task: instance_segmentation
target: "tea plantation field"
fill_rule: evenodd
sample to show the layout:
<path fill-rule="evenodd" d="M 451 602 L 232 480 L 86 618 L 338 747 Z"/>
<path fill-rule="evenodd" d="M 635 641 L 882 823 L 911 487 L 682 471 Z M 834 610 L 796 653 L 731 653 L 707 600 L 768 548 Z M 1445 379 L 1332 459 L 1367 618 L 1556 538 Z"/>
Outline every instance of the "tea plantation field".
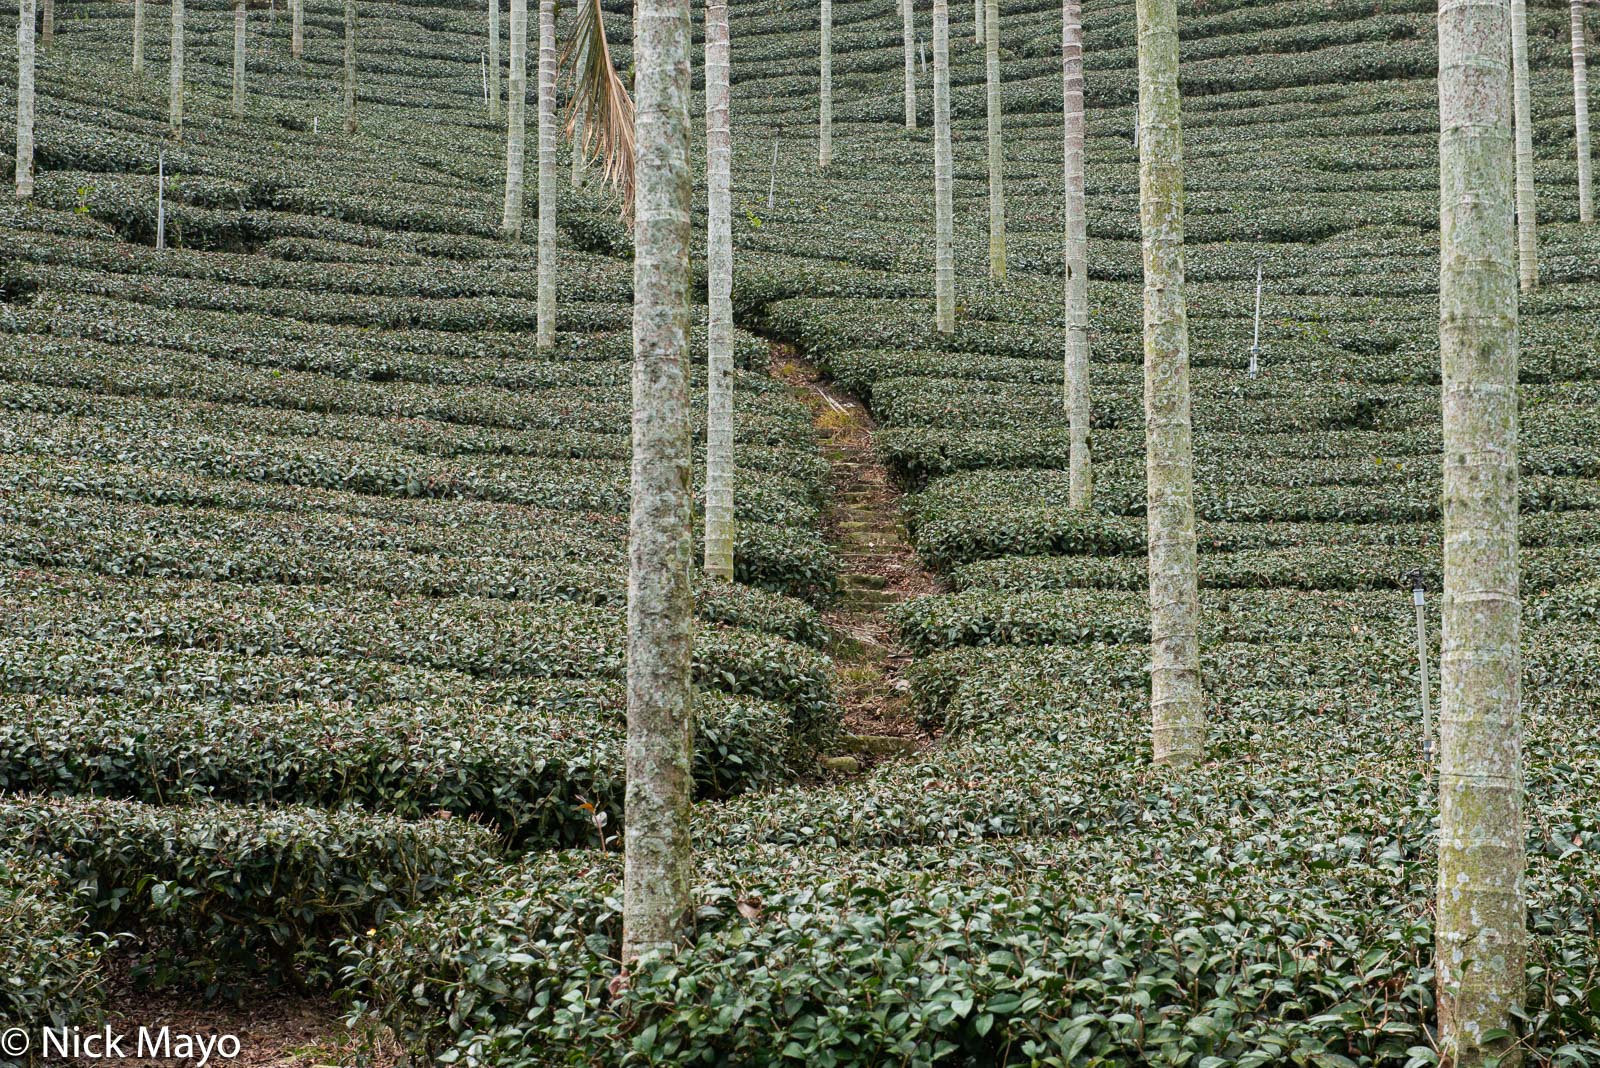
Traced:
<path fill-rule="evenodd" d="M 505 138 L 481 98 L 482 7 L 425 0 L 362 3 L 360 132 L 341 132 L 339 7 L 307 2 L 305 59 L 290 60 L 286 12 L 250 7 L 248 115 L 228 118 L 232 14 L 222 0 L 190 0 L 186 138 L 166 141 L 166 5 L 150 5 L 144 82 L 129 74 L 129 3 L 59 0 L 55 43 L 40 58 L 35 201 L 0 207 L 0 905 L 0 1018 L 87 1022 L 132 982 L 220 1003 L 267 984 L 315 991 L 428 1063 L 477 1064 L 1432 1065 L 1436 797 L 1421 764 L 1410 570 L 1438 589 L 1441 565 L 1435 6 L 1418 0 L 1185 0 L 1182 11 L 1188 253 L 1208 747 L 1201 767 L 1180 777 L 1150 767 L 1134 5 L 1115 0 L 1085 10 L 1095 511 L 1068 512 L 1062 354 L 1060 6 L 1053 0 L 1004 0 L 1002 22 L 1009 278 L 988 279 L 983 63 L 966 2 L 952 4 L 958 330 L 934 330 L 931 78 L 918 67 L 919 129 L 904 129 L 897 0 L 834 0 L 834 163 L 816 168 L 817 8 L 801 2 L 732 6 L 738 581 L 697 583 L 696 915 L 689 948 L 618 986 L 632 238 L 603 192 L 561 185 L 557 347 L 535 351 L 533 249 L 498 239 Z M 1521 450 L 1529 924 L 1528 1064 L 1600 1066 L 1600 443 L 1600 229 L 1578 224 L 1566 5 L 1529 10 L 1543 286 L 1523 299 Z M 818 773 L 847 729 L 835 667 L 839 556 L 828 521 L 831 479 L 805 399 L 771 372 L 791 347 L 869 407 L 909 539 L 941 590 L 888 609 L 907 650 L 910 708 L 930 745 L 852 776 Z M 1260 376 L 1247 375 L 1257 263 L 1266 275 Z M 155 250 L 157 153 L 165 150 L 168 250 Z M 605 0 L 618 63 L 628 64 L 628 6 Z M 0 143 L 14 142 L 15 82 L 0 84 Z M 695 330 L 697 398 L 704 396 L 704 329 Z"/>

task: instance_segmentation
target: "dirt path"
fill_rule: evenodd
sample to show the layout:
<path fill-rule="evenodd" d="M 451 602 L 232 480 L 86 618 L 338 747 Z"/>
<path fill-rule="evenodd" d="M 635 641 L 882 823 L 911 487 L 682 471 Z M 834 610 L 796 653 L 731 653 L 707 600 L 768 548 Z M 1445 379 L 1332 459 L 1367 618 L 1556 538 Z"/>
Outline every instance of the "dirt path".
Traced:
<path fill-rule="evenodd" d="M 841 598 L 825 615 L 826 622 L 843 638 L 835 652 L 838 691 L 845 708 L 845 723 L 856 768 L 833 761 L 834 770 L 847 772 L 882 759 L 912 753 L 932 742 L 906 709 L 908 685 L 901 676 L 912 657 L 900 644 L 885 611 L 905 599 L 937 591 L 937 580 L 923 568 L 907 540 L 900 519 L 899 494 L 878 458 L 873 445 L 874 422 L 862 403 L 824 383 L 816 368 L 787 347 L 773 346 L 772 373 L 802 394 L 812 410 L 822 452 L 833 469 L 833 497 L 827 527 L 841 557 Z"/>

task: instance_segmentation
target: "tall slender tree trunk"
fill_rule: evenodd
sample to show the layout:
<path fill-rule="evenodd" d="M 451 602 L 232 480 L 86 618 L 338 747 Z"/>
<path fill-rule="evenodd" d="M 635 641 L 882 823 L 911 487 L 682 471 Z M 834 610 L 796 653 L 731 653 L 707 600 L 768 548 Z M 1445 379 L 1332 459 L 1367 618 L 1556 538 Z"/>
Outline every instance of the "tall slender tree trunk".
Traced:
<path fill-rule="evenodd" d="M 487 64 L 488 68 L 489 115 L 492 121 L 498 121 L 501 116 L 501 89 L 500 0 L 488 0 L 489 43 Z"/>
<path fill-rule="evenodd" d="M 1570 10 L 1571 22 L 1571 42 L 1573 71 L 1580 222 L 1593 223 L 1590 135 L 1586 64 L 1586 35 L 1584 17 L 1583 0 L 1571 0 Z"/>
<path fill-rule="evenodd" d="M 629 592 L 627 776 L 622 960 L 625 967 L 643 954 L 669 950 L 682 937 L 691 911 L 690 813 L 692 781 L 691 437 L 688 352 L 692 174 L 690 167 L 690 0 L 641 0 L 640 34 L 636 57 L 638 96 L 637 113 L 633 408 Z"/>
<path fill-rule="evenodd" d="M 356 0 L 344 0 L 343 16 L 344 32 L 344 83 L 343 88 L 346 134 L 353 134 L 357 131 L 356 42 Z"/>
<path fill-rule="evenodd" d="M 707 240 L 708 314 L 708 364 L 706 485 L 704 570 L 710 577 L 732 581 L 734 574 L 734 461 L 732 261 L 730 82 L 730 48 L 727 0 L 706 0 L 705 15 L 706 148 L 708 204 Z"/>
<path fill-rule="evenodd" d="M 832 88 L 832 0 L 821 0 L 820 59 L 819 167 L 826 168 L 831 162 L 833 93 Z"/>
<path fill-rule="evenodd" d="M 507 240 L 520 240 L 522 224 L 524 192 L 526 84 L 526 0 L 510 0 L 509 36 L 509 76 L 508 81 L 506 174 L 501 232 Z"/>
<path fill-rule="evenodd" d="M 184 0 L 171 0 L 171 36 L 169 74 L 169 125 L 171 136 L 181 139 L 183 131 L 184 85 Z"/>
<path fill-rule="evenodd" d="M 586 166 L 583 146 L 586 135 L 585 115 L 582 109 L 574 103 L 572 113 L 572 125 L 571 142 L 572 148 L 571 161 L 570 184 L 572 188 L 580 188 L 584 185 Z M 587 60 L 587 49 L 582 49 L 576 58 L 576 69 L 583 70 Z"/>
<path fill-rule="evenodd" d="M 538 135 L 539 149 L 537 187 L 538 232 L 537 237 L 537 315 L 536 348 L 548 352 L 555 345 L 557 259 L 556 236 L 557 191 L 556 184 L 557 149 L 556 82 L 558 60 L 555 25 L 555 0 L 539 0 L 538 109 Z"/>
<path fill-rule="evenodd" d="M 49 49 L 53 43 L 55 16 L 54 0 L 42 0 L 42 14 L 38 40 L 38 47 L 41 51 Z"/>
<path fill-rule="evenodd" d="M 304 46 L 303 11 L 303 0 L 290 0 L 291 16 L 291 57 L 298 60 L 303 56 Z"/>
<path fill-rule="evenodd" d="M 1511 119 L 1510 7 L 1507 0 L 1440 0 L 1438 16 L 1441 190 L 1440 342 L 1443 389 L 1444 586 L 1442 604 L 1440 817 L 1436 952 L 1441 1061 L 1457 1068 L 1516 1064 L 1515 1037 L 1491 1037 L 1515 1031 L 1524 1003 L 1526 944 L 1518 546 L 1517 429 L 1518 301 L 1512 216 L 1513 138 Z"/>
<path fill-rule="evenodd" d="M 936 327 L 940 332 L 949 333 L 955 330 L 955 309 L 953 227 L 953 165 L 951 143 L 948 0 L 933 0 L 933 93 L 935 200 L 935 271 Z"/>
<path fill-rule="evenodd" d="M 913 0 L 901 0 L 903 31 L 903 42 L 905 125 L 907 129 L 915 129 L 917 123 L 915 50 L 916 44 Z"/>
<path fill-rule="evenodd" d="M 132 72 L 135 79 L 141 79 L 144 75 L 144 24 L 145 8 L 144 0 L 134 0 L 133 7 L 133 27 Z"/>
<path fill-rule="evenodd" d="M 1178 67 L 1179 50 L 1176 0 L 1136 0 L 1139 87 L 1141 219 L 1144 269 L 1145 404 L 1147 451 L 1147 509 L 1152 651 L 1152 709 L 1154 762 L 1179 767 L 1193 765 L 1204 752 L 1205 722 L 1198 653 L 1198 581 L 1194 505 L 1187 318 L 1184 277 L 1183 180 Z"/>
<path fill-rule="evenodd" d="M 247 17 L 245 0 L 234 0 L 233 11 L 233 54 L 231 110 L 234 117 L 243 117 L 245 104 L 245 71 L 246 61 L 245 54 Z"/>
<path fill-rule="evenodd" d="M 1092 504 L 1092 472 L 1088 438 L 1091 413 L 1088 320 L 1087 236 L 1085 186 L 1085 124 L 1081 0 L 1062 0 L 1062 64 L 1064 156 L 1064 247 L 1065 351 L 1064 370 L 1065 400 L 1069 421 L 1069 508 L 1086 511 Z"/>
<path fill-rule="evenodd" d="M 986 0 L 974 0 L 974 44 L 983 45 L 985 41 L 985 8 Z"/>
<path fill-rule="evenodd" d="M 1532 291 L 1538 286 L 1538 270 L 1536 206 L 1526 16 L 1526 0 L 1510 0 L 1512 58 L 1514 83 L 1515 169 L 1516 204 L 1520 285 L 1524 291 Z"/>
<path fill-rule="evenodd" d="M 1006 226 L 1003 169 L 1002 109 L 1000 87 L 999 36 L 1000 31 L 998 0 L 985 0 L 987 136 L 989 181 L 989 272 L 991 277 L 1004 279 L 1006 275 Z"/>
<path fill-rule="evenodd" d="M 18 56 L 18 82 L 16 140 L 15 195 L 20 200 L 29 198 L 33 195 L 35 75 L 35 0 L 19 0 L 19 17 L 17 34 Z"/>

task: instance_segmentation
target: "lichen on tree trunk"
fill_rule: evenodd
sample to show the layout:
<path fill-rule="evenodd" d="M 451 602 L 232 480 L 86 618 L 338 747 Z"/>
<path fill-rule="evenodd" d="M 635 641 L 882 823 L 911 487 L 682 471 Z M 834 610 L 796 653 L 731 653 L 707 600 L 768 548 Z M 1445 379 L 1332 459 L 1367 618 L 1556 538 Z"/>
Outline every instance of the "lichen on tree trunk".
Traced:
<path fill-rule="evenodd" d="M 291 18 L 291 57 L 297 59 L 301 58 L 303 54 L 303 6 L 304 0 L 290 0 Z"/>
<path fill-rule="evenodd" d="M 235 117 L 242 117 L 245 105 L 245 78 L 247 17 L 245 0 L 234 0 L 233 11 L 233 52 L 231 114 Z"/>
<path fill-rule="evenodd" d="M 1000 20 L 998 0 L 985 0 L 986 98 L 986 120 L 989 192 L 989 273 L 992 278 L 1005 279 L 1007 263 L 1006 240 L 1006 218 L 1003 173 L 1003 145 L 1000 60 L 999 53 Z"/>
<path fill-rule="evenodd" d="M 819 116 L 819 167 L 826 168 L 832 161 L 832 0 L 821 0 L 820 29 L 820 93 Z"/>
<path fill-rule="evenodd" d="M 537 184 L 537 298 L 536 347 L 543 352 L 552 349 L 555 343 L 557 252 L 556 239 L 557 187 L 556 180 L 557 150 L 556 82 L 558 61 L 555 30 L 555 0 L 539 0 L 538 107 L 538 138 L 539 150 Z"/>
<path fill-rule="evenodd" d="M 629 565 L 623 967 L 646 954 L 670 950 L 683 935 L 692 911 L 690 842 L 692 693 L 691 686 L 692 617 L 691 442 L 688 351 L 692 174 L 690 167 L 690 0 L 639 0 L 639 37 L 635 55 L 637 96 L 633 404 Z"/>
<path fill-rule="evenodd" d="M 169 98 L 169 131 L 174 138 L 182 138 L 184 109 L 184 0 L 171 0 L 170 25 Z"/>
<path fill-rule="evenodd" d="M 42 0 L 39 34 L 37 44 L 40 51 L 48 50 L 53 45 L 55 17 L 55 9 L 54 0 Z"/>
<path fill-rule="evenodd" d="M 1593 222 L 1591 153 L 1586 61 L 1586 34 L 1584 17 L 1583 0 L 1572 0 L 1570 7 L 1571 47 L 1573 71 L 1575 114 L 1575 127 L 1580 221 L 1586 223 Z"/>
<path fill-rule="evenodd" d="M 948 0 L 933 0 L 933 82 L 935 205 L 935 271 L 936 327 L 941 332 L 949 333 L 955 329 L 954 255 L 953 248 L 953 205 L 950 97 Z"/>
<path fill-rule="evenodd" d="M 28 199 L 33 195 L 35 78 L 35 13 L 34 0 L 19 0 L 19 17 L 17 34 L 18 78 L 16 137 L 15 194 L 18 199 Z"/>
<path fill-rule="evenodd" d="M 1062 0 L 1062 57 L 1064 160 L 1064 323 L 1065 327 L 1064 398 L 1069 420 L 1069 508 L 1086 511 L 1092 504 L 1092 471 L 1088 439 L 1090 418 L 1090 378 L 1088 318 L 1087 232 L 1084 165 L 1085 129 L 1081 0 Z"/>
<path fill-rule="evenodd" d="M 1204 749 L 1205 721 L 1198 651 L 1198 575 L 1195 527 L 1187 317 L 1185 303 L 1182 150 L 1178 80 L 1178 24 L 1176 0 L 1136 0 L 1140 138 L 1140 198 L 1144 277 L 1144 338 L 1149 596 L 1151 611 L 1151 694 L 1154 760 L 1183 768 L 1199 760 Z"/>
<path fill-rule="evenodd" d="M 1509 0 L 1439 0 L 1439 63 L 1441 211 L 1440 335 L 1443 406 L 1444 574 L 1440 687 L 1440 815 L 1436 953 L 1441 1059 L 1457 1068 L 1516 1063 L 1515 1032 L 1523 1004 L 1526 956 L 1522 747 L 1520 717 L 1520 617 L 1517 516 L 1517 267 L 1512 205 L 1513 147 Z"/>
<path fill-rule="evenodd" d="M 502 115 L 501 100 L 502 95 L 501 80 L 500 0 L 488 0 L 487 8 L 488 18 L 488 54 L 486 63 L 488 70 L 488 110 L 491 121 L 498 121 Z"/>
<path fill-rule="evenodd" d="M 1537 289 L 1538 275 L 1536 204 L 1533 149 L 1526 16 L 1526 0 L 1511 0 L 1512 46 L 1514 88 L 1513 101 L 1515 136 L 1515 172 L 1519 270 L 1519 281 L 1524 292 Z"/>
<path fill-rule="evenodd" d="M 727 0 L 707 0 L 705 11 L 705 52 L 707 192 L 708 363 L 705 534 L 704 569 L 708 576 L 731 581 L 734 575 L 734 458 L 732 273 L 733 269 L 731 202 L 730 49 Z"/>
<path fill-rule="evenodd" d="M 509 240 L 520 240 L 523 211 L 525 162 L 526 46 L 527 0 L 510 0 L 509 23 L 509 72 L 508 81 L 506 169 L 501 230 L 502 236 Z"/>
<path fill-rule="evenodd" d="M 904 103 L 905 123 L 906 129 L 915 129 L 917 124 L 915 50 L 914 0 L 900 0 L 902 20 L 902 35 L 904 78 Z"/>
<path fill-rule="evenodd" d="M 357 19 L 355 0 L 344 0 L 343 20 L 344 24 L 344 54 L 343 89 L 344 123 L 346 133 L 353 134 L 357 131 L 356 42 Z"/>

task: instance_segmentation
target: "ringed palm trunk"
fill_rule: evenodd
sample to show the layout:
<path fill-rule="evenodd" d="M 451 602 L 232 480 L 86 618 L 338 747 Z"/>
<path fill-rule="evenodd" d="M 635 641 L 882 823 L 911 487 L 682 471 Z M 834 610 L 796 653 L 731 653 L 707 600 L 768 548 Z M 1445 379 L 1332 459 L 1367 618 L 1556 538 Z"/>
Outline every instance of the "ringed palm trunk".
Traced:
<path fill-rule="evenodd" d="M 344 95 L 345 129 L 349 135 L 357 131 L 356 96 L 356 12 L 355 0 L 345 0 L 343 11 L 344 35 Z"/>
<path fill-rule="evenodd" d="M 1152 652 L 1152 725 L 1155 762 L 1183 768 L 1201 758 L 1206 734 L 1198 650 L 1198 581 L 1194 507 L 1187 319 L 1184 282 L 1182 146 L 1178 81 L 1178 25 L 1176 0 L 1136 0 L 1139 89 L 1141 222 L 1144 271 L 1144 318 L 1147 509 Z"/>
<path fill-rule="evenodd" d="M 1005 200 L 1003 183 L 1002 110 L 1000 89 L 999 36 L 999 0 L 985 0 L 986 80 L 990 232 L 989 239 L 990 277 L 1004 279 L 1006 274 Z"/>
<path fill-rule="evenodd" d="M 231 111 L 234 117 L 242 117 L 245 105 L 245 62 L 246 26 L 247 20 L 245 0 L 234 0 L 233 11 L 233 55 Z"/>
<path fill-rule="evenodd" d="M 181 139 L 183 130 L 184 48 L 184 0 L 171 0 L 171 39 L 169 73 L 169 125 L 171 136 Z"/>
<path fill-rule="evenodd" d="M 732 581 L 734 574 L 734 461 L 733 354 L 731 194 L 730 50 L 727 0 L 707 0 L 705 14 L 706 149 L 708 202 L 707 245 L 708 291 L 708 358 L 706 504 L 704 569 L 709 577 Z"/>
<path fill-rule="evenodd" d="M 907 129 L 915 129 L 917 124 L 915 51 L 916 45 L 913 0 L 901 0 L 902 9 L 903 39 L 905 125 Z"/>
<path fill-rule="evenodd" d="M 144 75 L 144 0 L 134 0 L 133 11 L 133 27 L 132 72 L 135 79 L 141 79 Z"/>
<path fill-rule="evenodd" d="M 510 0 L 509 42 L 509 68 L 507 114 L 507 158 L 501 234 L 509 240 L 518 240 L 521 235 L 524 193 L 526 82 L 526 0 Z"/>
<path fill-rule="evenodd" d="M 1593 222 L 1590 135 L 1586 64 L 1586 35 L 1582 0 L 1572 0 L 1570 7 L 1571 41 L 1573 71 L 1580 222 Z"/>
<path fill-rule="evenodd" d="M 1069 422 L 1069 507 L 1075 510 L 1088 510 L 1092 502 L 1092 470 L 1088 440 L 1090 417 L 1090 376 L 1088 324 L 1087 234 L 1084 162 L 1085 140 L 1084 85 L 1081 15 L 1081 0 L 1062 0 L 1063 27 L 1062 50 L 1065 215 L 1064 232 L 1065 347 L 1064 372 L 1065 399 Z"/>
<path fill-rule="evenodd" d="M 826 168 L 831 162 L 833 93 L 832 88 L 832 0 L 821 0 L 820 61 L 819 161 L 819 167 Z"/>
<path fill-rule="evenodd" d="M 537 187 L 538 232 L 537 237 L 537 314 L 536 347 L 544 352 L 552 349 L 555 343 L 557 254 L 556 243 L 556 219 L 557 203 L 556 180 L 557 146 L 556 89 L 557 57 L 555 25 L 555 0 L 539 0 L 539 38 L 538 135 L 539 149 Z"/>
<path fill-rule="evenodd" d="M 291 14 L 291 57 L 297 59 L 302 58 L 304 47 L 303 16 L 303 0 L 290 0 Z"/>
<path fill-rule="evenodd" d="M 955 330 L 954 252 L 953 247 L 953 165 L 951 143 L 948 0 L 933 0 L 933 85 L 935 204 L 935 271 L 936 327 L 940 332 L 949 333 Z"/>
<path fill-rule="evenodd" d="M 1511 38 L 1514 87 L 1513 100 L 1515 135 L 1515 175 L 1517 234 L 1520 285 L 1525 292 L 1537 289 L 1538 273 L 1536 208 L 1526 17 L 1526 0 L 1510 0 Z"/>
<path fill-rule="evenodd" d="M 1511 199 L 1513 164 L 1509 0 L 1440 0 L 1438 16 L 1441 190 L 1440 336 L 1443 403 L 1444 582 L 1442 603 L 1440 817 L 1436 949 L 1441 1061 L 1462 1068 L 1518 1062 L 1514 1034 L 1524 1003 L 1526 939 L 1525 914 L 1517 462 L 1518 285 Z"/>
<path fill-rule="evenodd" d="M 19 0 L 19 17 L 17 35 L 18 57 L 18 82 L 16 140 L 15 194 L 18 199 L 29 199 L 33 193 L 35 74 L 35 11 L 34 0 Z"/>
<path fill-rule="evenodd" d="M 640 34 L 636 51 L 637 117 L 636 131 L 633 416 L 629 573 L 623 959 L 625 968 L 645 954 L 669 951 L 681 939 L 691 912 L 690 812 L 692 783 L 691 446 L 688 364 L 691 178 L 689 117 L 691 30 L 689 0 L 641 0 Z"/>
<path fill-rule="evenodd" d="M 42 0 L 42 14 L 38 40 L 38 50 L 48 50 L 53 43 L 54 31 L 54 0 Z"/>
<path fill-rule="evenodd" d="M 498 121 L 501 116 L 501 70 L 500 47 L 500 0 L 488 0 L 489 43 L 487 64 L 488 68 L 489 113 L 491 120 Z"/>

